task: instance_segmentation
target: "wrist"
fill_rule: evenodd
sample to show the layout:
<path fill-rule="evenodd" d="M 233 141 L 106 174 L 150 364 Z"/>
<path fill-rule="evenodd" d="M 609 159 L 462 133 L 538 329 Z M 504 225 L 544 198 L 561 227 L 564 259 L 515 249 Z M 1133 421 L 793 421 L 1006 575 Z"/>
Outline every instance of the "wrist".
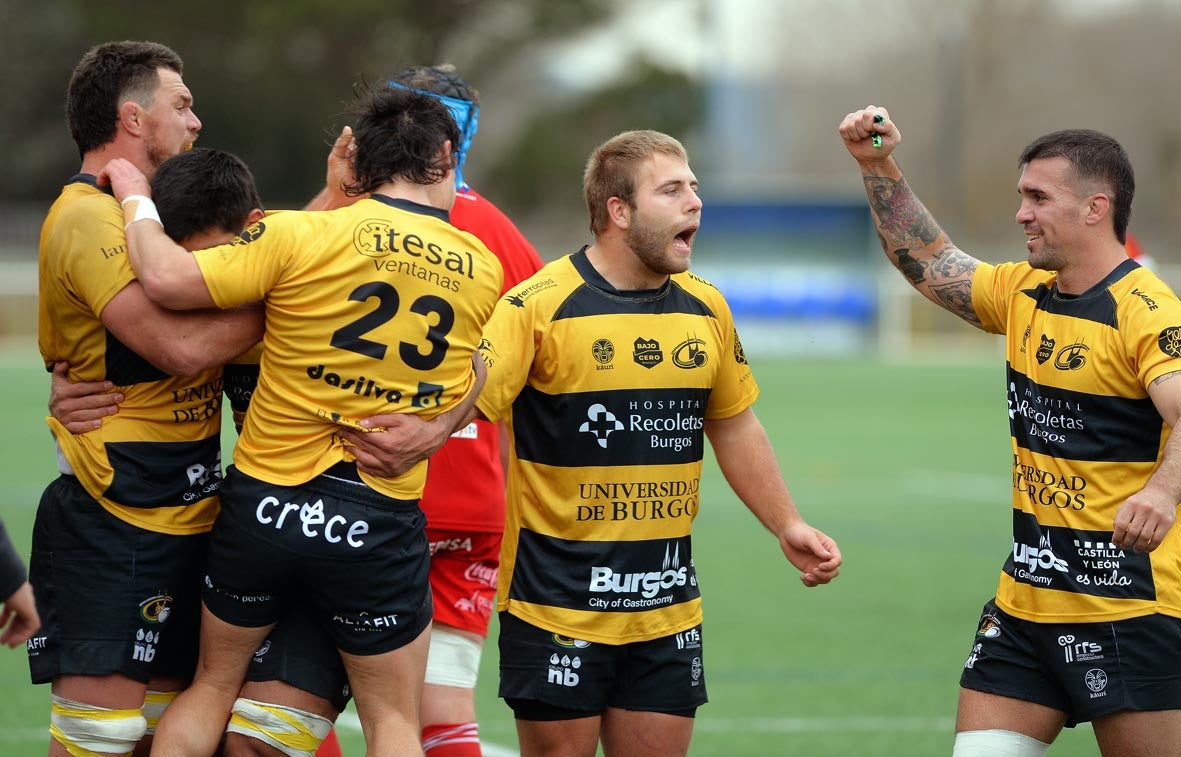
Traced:
<path fill-rule="evenodd" d="M 125 223 L 125 231 L 133 223 L 144 220 L 151 220 L 163 226 L 157 209 L 151 198 L 144 195 L 130 195 L 123 200 L 121 204 Z"/>

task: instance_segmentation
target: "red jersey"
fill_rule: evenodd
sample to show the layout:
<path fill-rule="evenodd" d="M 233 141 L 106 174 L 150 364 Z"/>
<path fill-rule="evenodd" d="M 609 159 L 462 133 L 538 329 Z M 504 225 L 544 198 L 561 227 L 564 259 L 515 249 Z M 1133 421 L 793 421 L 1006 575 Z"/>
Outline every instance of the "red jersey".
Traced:
<path fill-rule="evenodd" d="M 456 433 L 430 460 L 426 486 L 420 504 L 432 529 L 495 533 L 503 533 L 505 514 L 505 480 L 500 458 L 499 429 L 495 425 L 479 419 Z M 454 226 L 479 238 L 500 260 L 504 274 L 504 292 L 541 269 L 542 262 L 537 252 L 507 216 L 473 189 L 466 192 L 458 192 L 449 219 Z"/>

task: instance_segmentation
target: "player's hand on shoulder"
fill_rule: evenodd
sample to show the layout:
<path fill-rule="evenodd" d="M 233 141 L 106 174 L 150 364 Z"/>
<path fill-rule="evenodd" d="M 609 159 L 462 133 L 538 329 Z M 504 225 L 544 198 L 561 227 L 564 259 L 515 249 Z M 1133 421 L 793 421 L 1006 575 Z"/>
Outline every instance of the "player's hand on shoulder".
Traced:
<path fill-rule="evenodd" d="M 97 179 L 99 185 L 109 184 L 116 199 L 121 204 L 128 197 L 134 195 L 151 196 L 150 183 L 145 175 L 131 162 L 122 158 L 115 158 L 109 162 L 100 170 Z"/>

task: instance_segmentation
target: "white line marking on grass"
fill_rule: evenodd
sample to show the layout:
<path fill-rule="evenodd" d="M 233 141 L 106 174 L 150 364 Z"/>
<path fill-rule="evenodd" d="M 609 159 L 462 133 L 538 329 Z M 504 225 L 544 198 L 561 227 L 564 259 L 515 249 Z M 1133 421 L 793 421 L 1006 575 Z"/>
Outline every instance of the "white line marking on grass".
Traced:
<path fill-rule="evenodd" d="M 481 747 L 484 757 L 519 757 L 519 752 L 514 749 L 481 741 Z M 336 721 L 336 726 L 347 730 L 356 731 L 362 731 L 359 719 L 353 711 L 345 711 L 340 714 Z"/>

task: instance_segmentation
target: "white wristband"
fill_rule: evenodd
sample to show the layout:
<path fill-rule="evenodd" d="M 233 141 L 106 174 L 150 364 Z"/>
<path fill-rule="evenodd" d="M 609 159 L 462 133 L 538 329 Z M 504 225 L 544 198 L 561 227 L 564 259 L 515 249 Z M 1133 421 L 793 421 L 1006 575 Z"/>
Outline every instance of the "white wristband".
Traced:
<path fill-rule="evenodd" d="M 163 226 L 156 207 L 151 198 L 143 195 L 132 195 L 125 198 L 121 203 L 125 222 L 125 231 L 132 223 L 143 220 L 152 220 Z"/>

